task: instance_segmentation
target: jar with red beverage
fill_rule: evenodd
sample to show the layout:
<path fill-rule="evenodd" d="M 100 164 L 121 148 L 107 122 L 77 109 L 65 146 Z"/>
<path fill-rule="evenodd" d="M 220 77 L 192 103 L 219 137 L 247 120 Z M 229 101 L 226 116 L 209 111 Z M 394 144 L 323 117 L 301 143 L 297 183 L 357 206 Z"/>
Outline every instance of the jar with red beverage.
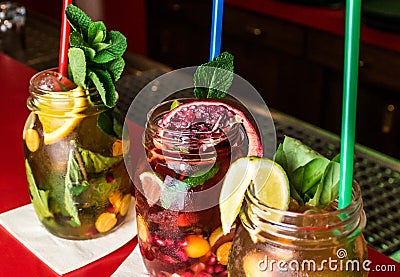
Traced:
<path fill-rule="evenodd" d="M 224 124 L 217 128 L 208 128 L 220 120 L 225 120 L 226 109 L 219 108 L 212 101 L 209 108 L 207 102 L 198 102 L 192 99 L 178 99 L 179 103 L 194 101 L 193 108 L 183 109 L 176 113 L 183 112 L 179 121 L 169 117 L 171 109 L 176 101 L 168 101 L 158 105 L 149 112 L 147 124 L 144 132 L 143 141 L 146 154 L 146 166 L 142 166 L 138 175 L 140 180 L 136 190 L 136 204 L 139 245 L 146 266 L 151 276 L 170 276 L 175 273 L 181 276 L 227 276 L 227 260 L 233 236 L 233 231 L 225 236 L 222 232 L 218 204 L 222 181 L 231 163 L 245 154 L 244 146 L 245 135 L 240 124 Z M 202 118 L 196 122 L 203 110 L 207 110 L 207 116 L 214 113 L 216 118 Z"/>

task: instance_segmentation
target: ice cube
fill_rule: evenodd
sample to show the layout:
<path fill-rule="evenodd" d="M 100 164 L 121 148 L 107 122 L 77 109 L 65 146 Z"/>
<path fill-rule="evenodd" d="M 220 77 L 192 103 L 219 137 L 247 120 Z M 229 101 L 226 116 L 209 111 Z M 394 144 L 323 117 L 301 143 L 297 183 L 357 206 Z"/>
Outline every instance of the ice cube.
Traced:
<path fill-rule="evenodd" d="M 48 70 L 50 71 L 45 71 L 38 75 L 37 75 L 33 81 L 33 85 L 42 90 L 55 92 L 56 91 L 66 91 L 71 90 L 77 87 L 72 81 L 58 73 L 59 72 L 52 71 Z"/>

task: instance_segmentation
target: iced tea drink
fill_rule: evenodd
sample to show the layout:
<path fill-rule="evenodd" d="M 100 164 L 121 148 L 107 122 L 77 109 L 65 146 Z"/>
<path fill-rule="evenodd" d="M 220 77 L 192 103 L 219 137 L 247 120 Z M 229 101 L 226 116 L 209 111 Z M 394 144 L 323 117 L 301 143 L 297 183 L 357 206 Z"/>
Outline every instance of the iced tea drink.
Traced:
<path fill-rule="evenodd" d="M 29 88 L 30 94 L 27 104 L 31 112 L 26 122 L 23 134 L 26 170 L 29 187 L 30 196 L 38 217 L 44 226 L 54 235 L 69 239 L 88 239 L 102 236 L 116 229 L 124 221 L 130 204 L 133 191 L 133 185 L 126 170 L 123 158 L 122 141 L 118 129 L 117 119 L 121 115 L 113 108 L 108 108 L 104 106 L 95 90 L 85 90 L 75 85 L 69 80 L 53 70 L 48 70 L 38 73 L 32 77 Z M 114 126 L 107 130 L 100 128 L 102 122 L 115 118 Z"/>
<path fill-rule="evenodd" d="M 179 99 L 179 106 L 171 109 L 172 101 L 165 102 L 155 107 L 149 114 L 143 141 L 147 159 L 147 168 L 140 171 L 140 183 L 136 193 L 139 246 L 146 266 L 151 276 L 227 276 L 227 261 L 233 233 L 222 235 L 218 199 L 222 180 L 231 163 L 240 156 L 246 155 L 247 147 L 243 149 L 246 132 L 242 131 L 242 126 L 233 120 L 235 111 L 223 103 L 215 101 L 203 101 L 191 99 Z"/>
<path fill-rule="evenodd" d="M 367 247 L 362 232 L 366 223 L 366 218 L 362 206 L 362 201 L 359 184 L 354 183 L 353 190 L 353 201 L 349 206 L 341 210 L 337 210 L 337 200 L 323 209 L 318 209 L 314 207 L 300 207 L 292 204 L 288 211 L 279 210 L 263 205 L 255 195 L 254 187 L 250 186 L 246 194 L 243 208 L 240 214 L 241 224 L 235 236 L 229 261 L 229 273 L 231 277 L 253 276 L 337 276 L 367 276 Z"/>

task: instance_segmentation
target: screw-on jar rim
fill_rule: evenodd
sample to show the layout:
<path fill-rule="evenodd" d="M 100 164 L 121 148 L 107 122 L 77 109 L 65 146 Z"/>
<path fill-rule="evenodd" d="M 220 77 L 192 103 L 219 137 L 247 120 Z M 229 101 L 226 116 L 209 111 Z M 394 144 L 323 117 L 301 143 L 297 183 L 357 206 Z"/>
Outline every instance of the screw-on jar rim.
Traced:
<path fill-rule="evenodd" d="M 341 237 L 351 237 L 359 235 L 366 225 L 366 218 L 364 214 L 360 185 L 354 180 L 352 192 L 352 202 L 345 208 L 338 210 L 337 207 L 338 200 L 333 201 L 328 207 L 332 210 L 322 213 L 302 213 L 298 212 L 281 210 L 270 207 L 261 202 L 256 196 L 254 192 L 254 188 L 251 184 L 245 195 L 245 203 L 240 215 L 241 220 L 245 228 L 252 234 L 260 238 L 265 238 L 271 235 L 274 237 L 283 237 L 291 241 L 311 241 L 316 242 L 325 240 L 330 242 L 334 237 L 338 239 Z"/>
<path fill-rule="evenodd" d="M 41 71 L 32 76 L 29 88 L 30 96 L 27 103 L 28 108 L 32 111 L 39 113 L 52 114 L 54 113 L 62 115 L 90 113 L 106 109 L 95 87 L 87 89 L 84 89 L 74 84 L 59 73 L 55 67 L 50 69 Z M 47 76 L 45 75 L 55 77 L 54 82 L 46 84 L 43 76 Z M 67 80 L 68 84 L 66 88 L 65 82 L 63 79 Z"/>

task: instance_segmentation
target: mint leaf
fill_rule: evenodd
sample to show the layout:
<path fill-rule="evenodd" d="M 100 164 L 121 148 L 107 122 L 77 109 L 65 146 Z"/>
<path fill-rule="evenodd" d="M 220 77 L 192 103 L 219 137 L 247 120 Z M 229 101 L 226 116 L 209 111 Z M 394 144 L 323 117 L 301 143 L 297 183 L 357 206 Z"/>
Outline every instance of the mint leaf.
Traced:
<path fill-rule="evenodd" d="M 126 49 L 127 48 L 126 37 L 121 34 L 120 32 L 114 31 L 110 31 L 107 35 L 106 44 L 107 42 L 109 46 L 103 50 L 97 53 L 97 54 L 94 60 L 97 63 L 106 63 L 118 58 L 122 56 Z"/>
<path fill-rule="evenodd" d="M 107 39 L 111 45 L 109 49 L 106 50 L 116 57 L 121 57 L 124 53 L 126 51 L 127 45 L 126 37 L 124 35 L 117 31 L 109 31 L 107 35 Z"/>
<path fill-rule="evenodd" d="M 25 160 L 25 164 L 26 172 L 28 183 L 31 201 L 40 220 L 47 217 L 51 217 L 53 216 L 52 212 L 50 212 L 48 205 L 48 197 L 49 191 L 40 190 L 37 186 L 30 166 L 28 160 Z"/>
<path fill-rule="evenodd" d="M 119 79 L 122 74 L 125 64 L 122 56 L 126 50 L 127 46 L 126 37 L 118 31 L 107 31 L 103 21 L 93 22 L 84 12 L 74 5 L 69 5 L 66 11 L 67 18 L 71 25 L 73 30 L 70 35 L 70 49 L 81 49 L 84 55 L 75 50 L 70 59 L 69 71 L 69 75 L 76 84 L 86 88 L 96 87 L 102 101 L 107 107 L 114 107 L 117 100 L 117 95 L 114 83 Z M 83 60 L 87 62 L 83 71 Z"/>
<path fill-rule="evenodd" d="M 87 173 L 100 173 L 112 167 L 117 163 L 118 163 L 124 159 L 120 156 L 114 157 L 107 157 L 97 153 L 84 149 L 78 147 L 77 150 L 79 153 L 82 159 L 83 164 Z"/>
<path fill-rule="evenodd" d="M 78 48 L 87 47 L 88 45 L 82 36 L 80 32 L 76 31 L 74 31 L 70 33 L 69 38 L 70 47 L 76 47 Z"/>
<path fill-rule="evenodd" d="M 190 177 L 184 179 L 182 182 L 186 183 L 188 189 L 196 187 L 202 185 L 208 180 L 215 176 L 219 170 L 220 166 L 219 163 L 215 163 L 213 167 L 210 169 L 206 171 L 202 171 L 197 173 Z"/>
<path fill-rule="evenodd" d="M 96 63 L 102 64 L 110 62 L 117 58 L 119 58 L 118 57 L 114 55 L 110 52 L 109 53 L 109 48 L 107 48 L 101 51 L 96 53 L 96 55 L 93 60 Z"/>
<path fill-rule="evenodd" d="M 172 103 L 170 109 L 171 110 L 172 110 L 181 104 L 178 100 L 175 99 Z"/>
<path fill-rule="evenodd" d="M 202 65 L 198 67 L 194 75 L 194 84 L 195 88 L 194 91 L 195 97 L 199 99 L 206 98 L 222 98 L 226 96 L 226 94 L 232 83 L 234 75 L 233 55 L 227 52 L 223 52 L 211 61 Z"/>
<path fill-rule="evenodd" d="M 67 172 L 65 180 L 64 205 L 65 210 L 72 219 L 68 222 L 73 226 L 80 226 L 81 224 L 78 214 L 78 211 L 75 205 L 74 196 L 74 186 L 79 186 L 83 180 L 82 175 L 75 157 L 74 150 L 71 150 L 69 156 L 68 164 L 67 168 Z"/>
<path fill-rule="evenodd" d="M 113 84 L 112 79 L 110 75 L 107 71 L 101 70 L 96 70 L 95 72 L 90 70 L 89 73 L 89 78 L 91 79 L 99 93 L 104 104 L 108 107 L 114 107 L 117 101 L 117 97 L 115 92 L 115 88 Z"/>
<path fill-rule="evenodd" d="M 88 41 L 89 45 L 92 45 L 103 42 L 106 37 L 106 27 L 103 22 L 99 21 L 97 22 L 93 22 L 89 25 L 88 32 Z"/>
<path fill-rule="evenodd" d="M 81 33 L 87 33 L 87 32 L 92 21 L 89 16 L 85 14 L 82 10 L 77 7 L 73 5 L 68 5 L 66 9 L 65 10 L 66 16 L 73 29 L 74 30 L 78 31 Z"/>
<path fill-rule="evenodd" d="M 123 138 L 122 137 L 123 120 L 122 116 L 118 110 L 116 109 L 111 109 L 99 114 L 97 122 L 97 126 L 104 132 L 119 139 Z"/>
<path fill-rule="evenodd" d="M 102 42 L 98 43 L 97 43 L 93 45 L 93 46 L 95 50 L 95 52 L 99 52 L 106 49 L 110 47 L 110 45 L 106 43 L 100 43 Z"/>
<path fill-rule="evenodd" d="M 107 70 L 112 78 L 113 81 L 116 82 L 118 81 L 122 74 L 125 66 L 125 61 L 123 60 L 124 59 L 120 57 L 110 62 L 106 65 Z"/>
<path fill-rule="evenodd" d="M 85 84 L 86 74 L 86 64 L 85 55 L 83 50 L 79 48 L 70 48 L 68 51 L 69 64 L 70 72 L 72 75 L 72 79 L 75 84 L 84 88 L 86 88 L 86 82 Z"/>

